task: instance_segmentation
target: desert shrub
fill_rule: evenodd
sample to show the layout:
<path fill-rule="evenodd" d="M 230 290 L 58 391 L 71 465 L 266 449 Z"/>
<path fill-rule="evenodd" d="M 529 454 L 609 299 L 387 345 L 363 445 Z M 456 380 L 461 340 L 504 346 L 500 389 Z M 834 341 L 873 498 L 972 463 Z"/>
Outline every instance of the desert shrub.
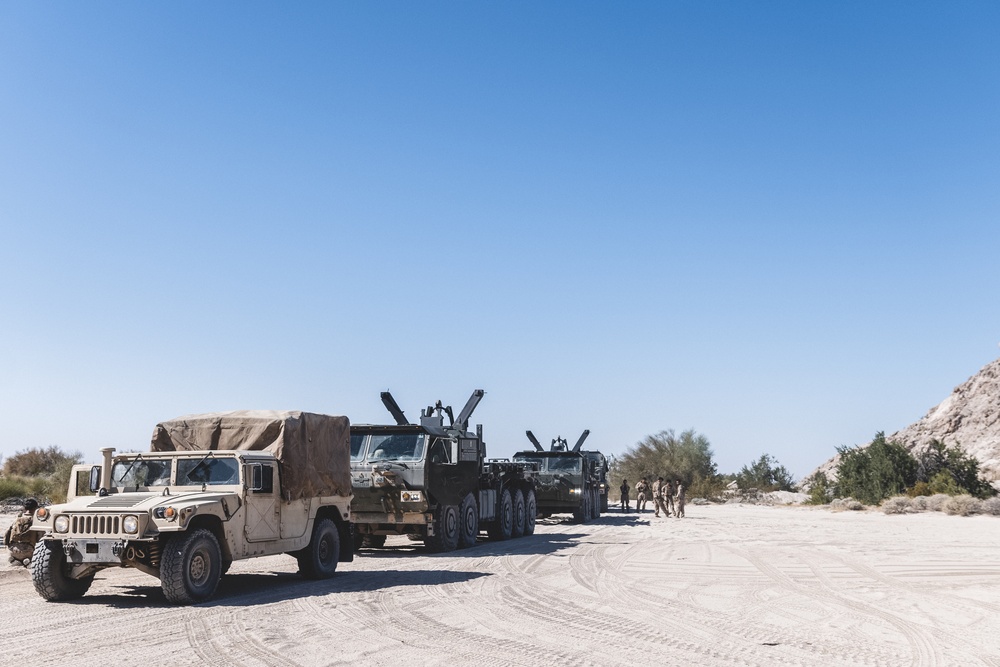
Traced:
<path fill-rule="evenodd" d="M 6 476 L 0 478 L 0 500 L 5 500 L 13 498 L 23 498 L 31 495 L 29 484 L 27 479 L 19 476 Z"/>
<path fill-rule="evenodd" d="M 671 429 L 646 437 L 615 460 L 612 470 L 612 477 L 619 480 L 623 477 L 632 480 L 632 484 L 643 477 L 651 481 L 662 475 L 666 479 L 680 479 L 688 488 L 688 497 L 696 495 L 710 497 L 709 489 L 718 483 L 720 490 L 724 483 L 716 480 L 719 476 L 708 439 L 692 430 L 685 431 L 678 436 Z M 699 484 L 697 491 L 692 486 Z"/>
<path fill-rule="evenodd" d="M 802 481 L 802 486 L 808 489 L 809 498 L 805 503 L 813 505 L 822 505 L 829 504 L 833 499 L 832 486 L 824 472 L 818 472 Z"/>
<path fill-rule="evenodd" d="M 925 495 L 919 495 L 912 498 L 910 504 L 910 511 L 917 512 L 927 511 L 928 507 L 927 499 L 929 498 Z"/>
<path fill-rule="evenodd" d="M 968 494 L 964 494 L 951 497 L 944 505 L 944 511 L 951 515 L 966 516 L 979 513 L 980 509 L 981 501 Z"/>
<path fill-rule="evenodd" d="M 927 509 L 931 511 L 943 511 L 945 503 L 952 497 L 946 494 L 936 494 L 927 498 Z"/>
<path fill-rule="evenodd" d="M 720 475 L 715 475 L 704 477 L 700 475 L 696 474 L 688 487 L 687 496 L 709 499 L 721 499 L 727 483 L 724 477 Z"/>
<path fill-rule="evenodd" d="M 981 510 L 982 514 L 1000 515 L 1000 497 L 993 497 L 982 501 Z"/>
<path fill-rule="evenodd" d="M 60 467 L 68 462 L 70 466 L 82 462 L 82 455 L 78 452 L 65 452 L 57 446 L 51 446 L 47 448 L 30 448 L 16 453 L 5 460 L 3 468 L 3 474 L 10 476 L 34 477 L 54 474 Z"/>
<path fill-rule="evenodd" d="M 928 483 L 923 481 L 918 481 L 916 484 L 906 491 L 907 496 L 914 498 L 933 495 L 934 492 L 931 489 Z"/>
<path fill-rule="evenodd" d="M 895 496 L 884 501 L 881 507 L 884 514 L 903 514 L 911 510 L 911 499 L 906 496 Z"/>
<path fill-rule="evenodd" d="M 849 498 L 839 498 L 832 501 L 829 508 L 833 511 L 843 511 L 847 510 L 852 511 L 858 511 L 864 509 L 864 505 L 859 501 L 853 498 L 847 497 Z"/>
<path fill-rule="evenodd" d="M 947 493 L 952 495 L 967 494 L 980 498 L 987 498 L 996 495 L 996 490 L 980 476 L 978 460 L 964 452 L 957 444 L 949 448 L 938 440 L 933 440 L 926 448 L 917 454 L 917 479 L 928 483 L 934 493 Z"/>
<path fill-rule="evenodd" d="M 867 447 L 838 448 L 841 458 L 837 471 L 836 495 L 855 498 L 862 502 L 874 505 L 893 495 L 901 494 L 917 482 L 917 462 L 903 446 L 895 442 L 886 441 L 884 434 L 880 432 Z"/>
<path fill-rule="evenodd" d="M 740 489 L 749 489 L 754 488 L 763 492 L 780 491 L 794 491 L 794 480 L 792 475 L 785 467 L 778 464 L 777 460 L 765 453 L 760 458 L 745 466 L 736 474 L 736 481 Z"/>

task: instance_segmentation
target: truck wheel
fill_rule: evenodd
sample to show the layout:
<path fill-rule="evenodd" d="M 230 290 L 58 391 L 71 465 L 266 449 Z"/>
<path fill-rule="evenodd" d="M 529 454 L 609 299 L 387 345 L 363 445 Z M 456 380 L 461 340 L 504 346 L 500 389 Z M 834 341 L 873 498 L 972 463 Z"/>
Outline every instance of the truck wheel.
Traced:
<path fill-rule="evenodd" d="M 438 510 L 434 526 L 434 535 L 425 538 L 425 544 L 432 552 L 450 552 L 458 547 L 460 530 L 459 525 L 459 514 L 457 508 L 452 505 L 441 505 Z"/>
<path fill-rule="evenodd" d="M 605 493 L 601 495 L 601 499 L 600 503 L 601 513 L 608 513 L 608 495 L 609 494 Z"/>
<path fill-rule="evenodd" d="M 523 492 L 518 489 L 513 493 L 513 518 L 511 534 L 512 537 L 520 537 L 524 534 L 525 522 L 525 502 Z"/>
<path fill-rule="evenodd" d="M 495 519 L 492 523 L 488 531 L 489 537 L 495 540 L 505 540 L 511 537 L 513 525 L 513 504 L 509 490 L 503 490 L 501 496 Z"/>
<path fill-rule="evenodd" d="M 478 523 L 479 515 L 478 508 L 473 494 L 469 492 L 463 500 L 459 510 L 460 531 L 459 540 L 459 548 L 473 547 L 476 543 L 479 531 L 479 527 Z"/>
<path fill-rule="evenodd" d="M 592 492 L 593 506 L 592 517 L 595 519 L 599 518 L 601 513 L 600 504 L 600 496 L 599 491 L 595 490 Z"/>
<path fill-rule="evenodd" d="M 340 555 L 340 535 L 334 522 L 327 518 L 316 521 L 310 543 L 297 557 L 299 572 L 302 576 L 308 579 L 324 579 L 335 575 Z"/>
<path fill-rule="evenodd" d="M 63 601 L 77 599 L 83 596 L 92 584 L 94 575 L 78 579 L 72 579 L 66 574 L 65 557 L 59 542 L 42 541 L 37 544 L 30 565 L 32 582 L 36 590 L 43 599 L 50 601 Z"/>
<path fill-rule="evenodd" d="M 525 496 L 525 520 L 524 535 L 531 535 L 534 533 L 537 515 L 537 505 L 534 490 L 529 490 Z"/>
<path fill-rule="evenodd" d="M 220 546 L 214 534 L 206 529 L 199 529 L 191 532 L 173 535 L 168 539 L 162 555 L 160 570 L 161 587 L 167 600 L 175 604 L 189 604 L 206 600 L 213 595 L 221 578 L 222 558 Z"/>

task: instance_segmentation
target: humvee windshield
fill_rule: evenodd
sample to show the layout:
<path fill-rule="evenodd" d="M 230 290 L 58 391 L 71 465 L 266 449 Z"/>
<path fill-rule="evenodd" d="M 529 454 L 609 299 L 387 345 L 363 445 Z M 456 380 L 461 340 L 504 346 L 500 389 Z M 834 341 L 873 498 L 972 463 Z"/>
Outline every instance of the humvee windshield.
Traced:
<path fill-rule="evenodd" d="M 363 446 L 366 439 L 367 435 L 352 434 L 350 437 L 350 457 L 351 461 L 363 460 Z"/>
<path fill-rule="evenodd" d="M 169 486 L 171 478 L 172 460 L 166 459 L 143 459 L 142 458 L 115 462 L 112 467 L 112 484 L 123 487 Z"/>
<path fill-rule="evenodd" d="M 400 461 L 414 461 L 422 459 L 426 435 L 422 434 L 394 434 L 390 435 L 372 435 L 368 447 L 368 459 L 375 461 L 385 461 L 389 460 Z"/>
<path fill-rule="evenodd" d="M 194 485 L 227 485 L 239 483 L 239 469 L 238 462 L 233 458 L 206 458 L 202 459 L 179 459 L 177 463 L 177 486 Z"/>

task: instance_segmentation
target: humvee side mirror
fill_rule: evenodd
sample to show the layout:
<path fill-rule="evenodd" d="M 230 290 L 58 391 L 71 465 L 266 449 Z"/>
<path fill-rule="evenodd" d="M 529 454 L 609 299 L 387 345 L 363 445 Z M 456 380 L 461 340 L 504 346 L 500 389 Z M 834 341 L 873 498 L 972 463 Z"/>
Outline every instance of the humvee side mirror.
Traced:
<path fill-rule="evenodd" d="M 102 467 L 98 465 L 92 466 L 90 472 L 89 489 L 92 493 L 96 493 L 100 489 Z"/>

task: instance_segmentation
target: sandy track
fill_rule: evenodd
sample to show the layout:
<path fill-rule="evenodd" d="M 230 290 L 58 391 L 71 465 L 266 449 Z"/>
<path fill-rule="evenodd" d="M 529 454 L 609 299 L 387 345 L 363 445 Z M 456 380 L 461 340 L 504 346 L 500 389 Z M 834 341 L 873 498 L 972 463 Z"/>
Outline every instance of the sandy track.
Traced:
<path fill-rule="evenodd" d="M 150 665 L 495 665 L 614 665 L 657 658 L 659 664 L 724 665 L 1000 665 L 1000 518 L 958 518 L 933 513 L 903 516 L 793 508 L 725 506 L 690 508 L 689 517 L 681 521 L 612 513 L 589 525 L 542 521 L 533 537 L 501 543 L 482 542 L 473 549 L 433 556 L 404 539 L 391 538 L 387 549 L 366 552 L 327 582 L 300 580 L 291 557 L 275 557 L 236 562 L 214 601 L 191 607 L 168 606 L 155 579 L 128 569 L 100 573 L 86 598 L 74 603 L 45 603 L 35 593 L 24 569 L 0 568 L 0 648 L 8 664 L 105 666 L 109 660 Z"/>

